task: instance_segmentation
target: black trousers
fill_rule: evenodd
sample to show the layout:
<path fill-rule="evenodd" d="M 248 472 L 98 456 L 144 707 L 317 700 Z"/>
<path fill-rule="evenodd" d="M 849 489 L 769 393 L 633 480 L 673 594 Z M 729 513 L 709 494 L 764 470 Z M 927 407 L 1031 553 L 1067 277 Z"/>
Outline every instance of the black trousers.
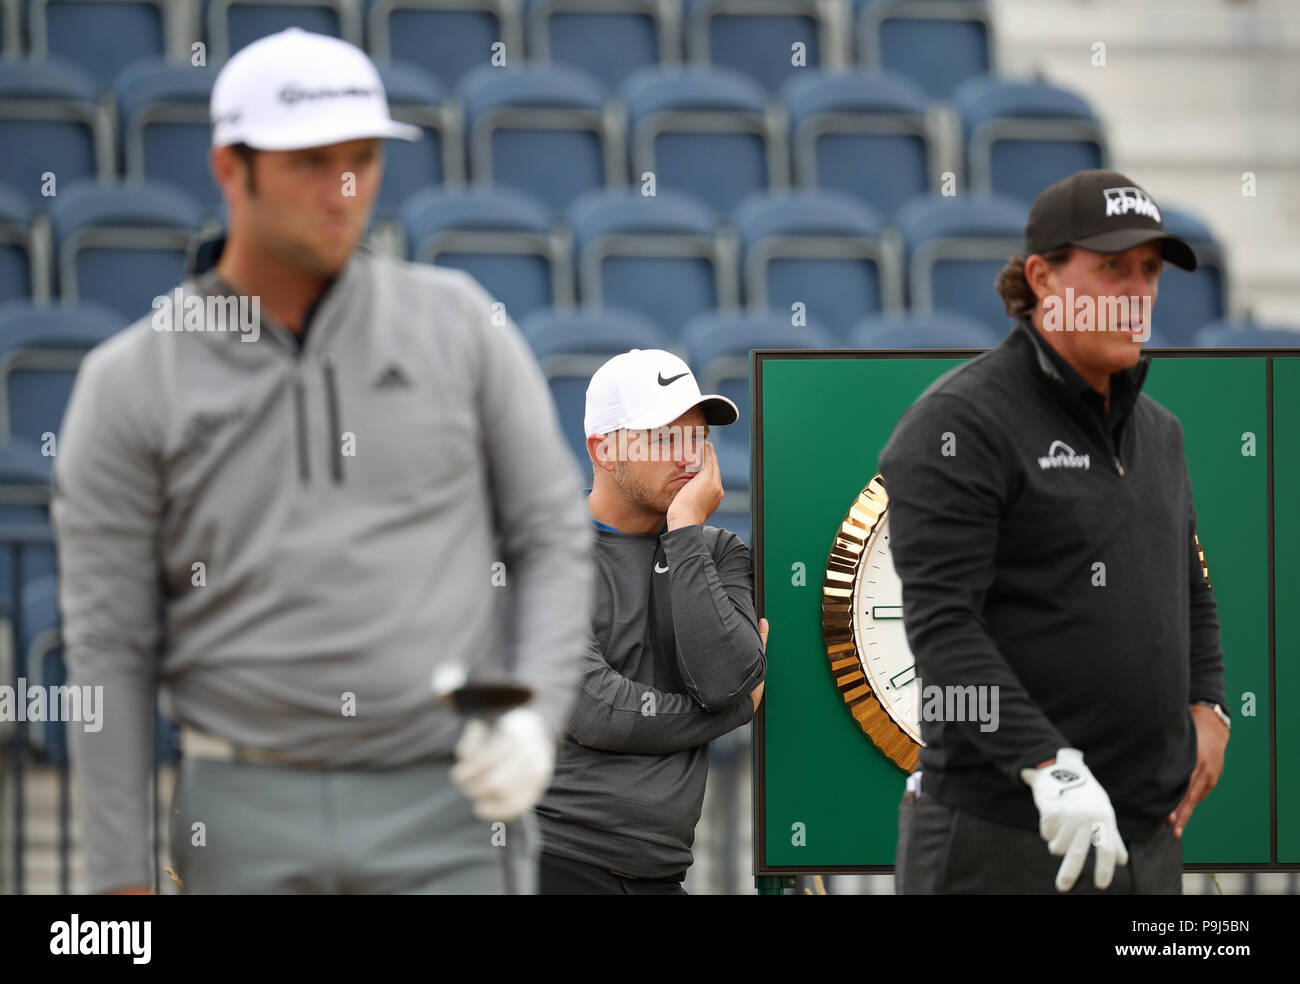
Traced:
<path fill-rule="evenodd" d="M 896 873 L 896 894 L 1182 894 L 1182 841 L 1174 836 L 1172 824 L 1164 824 L 1152 838 L 1125 844 L 1130 857 L 1126 866 L 1116 866 L 1110 887 L 1102 893 L 1093 884 L 1095 850 L 1091 848 L 1079 877 L 1069 893 L 1058 893 L 1054 882 L 1064 856 L 1053 856 L 1038 831 L 1002 825 L 945 805 L 930 794 L 900 805 Z"/>
<path fill-rule="evenodd" d="M 687 895 L 681 884 L 682 878 L 654 879 L 643 879 L 623 877 L 596 866 L 543 852 L 540 856 L 539 895 Z"/>

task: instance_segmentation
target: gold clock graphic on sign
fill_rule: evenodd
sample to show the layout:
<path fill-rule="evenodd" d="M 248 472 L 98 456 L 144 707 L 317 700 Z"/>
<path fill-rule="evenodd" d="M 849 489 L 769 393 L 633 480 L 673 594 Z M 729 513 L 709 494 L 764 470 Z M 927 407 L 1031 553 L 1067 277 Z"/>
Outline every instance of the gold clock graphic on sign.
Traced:
<path fill-rule="evenodd" d="M 822 600 L 823 634 L 832 676 L 846 706 L 866 736 L 895 763 L 908 772 L 914 770 L 922 742 L 918 722 L 919 698 L 915 664 L 904 633 L 901 585 L 893 565 L 889 543 L 888 500 L 881 475 L 877 475 L 860 491 L 838 528 L 827 563 Z"/>

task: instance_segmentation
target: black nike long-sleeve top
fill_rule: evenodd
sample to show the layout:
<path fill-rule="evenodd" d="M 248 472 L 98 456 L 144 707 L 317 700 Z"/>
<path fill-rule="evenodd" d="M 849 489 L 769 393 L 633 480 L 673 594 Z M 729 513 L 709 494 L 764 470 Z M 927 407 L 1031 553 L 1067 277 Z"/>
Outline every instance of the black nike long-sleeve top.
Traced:
<path fill-rule="evenodd" d="M 906 635 L 925 686 L 998 686 L 1000 727 L 983 733 L 978 722 L 921 721 L 923 790 L 943 802 L 993 821 L 1036 830 L 1039 816 L 1018 771 L 1053 757 L 1060 747 L 1077 747 L 1111 799 L 1125 839 L 1149 838 L 1181 799 L 1196 761 L 1196 735 L 1188 704 L 1207 699 L 1227 708 L 1217 607 L 1195 547 L 1196 516 L 1179 421 L 1141 390 L 1151 357 L 1111 377 L 1111 406 L 1022 318 L 999 346 L 938 378 L 901 417 L 879 461 L 889 500 L 890 548 L 902 588 Z"/>
<path fill-rule="evenodd" d="M 594 550 L 597 571 L 592 631 L 566 736 L 560 743 L 553 782 L 537 808 L 545 851 L 642 879 L 674 876 L 691 865 L 694 833 L 701 811 L 708 765 L 708 742 L 748 723 L 755 712 L 749 693 L 765 678 L 766 664 L 755 612 L 752 562 L 748 548 L 735 533 L 709 526 L 694 525 L 650 534 L 631 534 L 598 528 Z"/>

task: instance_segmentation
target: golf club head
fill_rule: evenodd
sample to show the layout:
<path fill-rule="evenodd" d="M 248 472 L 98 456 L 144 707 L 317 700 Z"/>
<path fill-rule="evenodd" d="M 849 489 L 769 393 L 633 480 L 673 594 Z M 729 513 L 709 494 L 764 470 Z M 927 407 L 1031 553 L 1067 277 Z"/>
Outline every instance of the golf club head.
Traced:
<path fill-rule="evenodd" d="M 507 681 L 470 681 L 442 695 L 442 699 L 460 715 L 466 717 L 495 718 L 508 711 L 527 703 L 532 697 L 532 689 L 519 683 Z"/>

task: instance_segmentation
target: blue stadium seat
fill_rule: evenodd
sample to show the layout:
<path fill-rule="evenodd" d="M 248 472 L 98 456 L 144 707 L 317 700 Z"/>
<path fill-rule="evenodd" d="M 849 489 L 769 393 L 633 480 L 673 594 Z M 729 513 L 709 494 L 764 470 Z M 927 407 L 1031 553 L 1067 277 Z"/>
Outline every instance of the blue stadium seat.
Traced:
<path fill-rule="evenodd" d="M 732 69 L 754 79 L 770 93 L 775 93 L 786 80 L 825 63 L 827 53 L 833 45 L 833 24 L 826 5 L 815 0 L 685 0 L 685 35 L 688 60 L 693 64 L 712 65 Z M 795 65 L 795 44 L 801 44 L 802 65 Z"/>
<path fill-rule="evenodd" d="M 657 189 L 681 190 L 693 195 L 718 211 L 730 211 L 742 197 L 754 191 L 785 188 L 788 184 L 788 153 L 783 112 L 770 103 L 759 83 L 730 69 L 700 66 L 644 68 L 631 76 L 619 90 L 627 107 L 632 184 L 641 185 L 647 172 L 653 172 Z"/>
<path fill-rule="evenodd" d="M 867 316 L 856 325 L 850 336 L 853 347 L 872 350 L 905 349 L 940 349 L 981 350 L 998 346 L 1003 336 L 990 330 L 976 319 L 954 312 L 934 311 L 927 313 L 914 313 Z"/>
<path fill-rule="evenodd" d="M 844 191 L 866 202 L 883 214 L 892 214 L 903 201 L 931 191 L 934 150 L 928 119 L 925 93 L 907 77 L 887 72 L 824 73 L 809 70 L 794 77 L 782 88 L 781 97 L 789 116 L 796 186 Z"/>
<path fill-rule="evenodd" d="M 457 90 L 464 109 L 469 145 L 470 173 L 473 182 L 511 185 L 526 190 L 559 211 L 569 206 L 581 193 L 603 185 L 617 188 L 625 183 L 622 130 L 616 116 L 607 111 L 607 93 L 597 80 L 574 67 L 559 65 L 528 66 L 518 69 L 501 69 L 486 64 L 465 76 Z"/>
<path fill-rule="evenodd" d="M 1166 231 L 1183 238 L 1195 251 L 1197 258 L 1197 270 L 1190 272 L 1166 263 L 1159 277 L 1157 294 L 1153 309 L 1153 332 L 1164 346 L 1188 346 L 1196 332 L 1210 322 L 1223 317 L 1229 308 L 1227 264 L 1221 247 L 1210 229 L 1199 219 L 1191 214 L 1164 208 L 1161 213 Z"/>
<path fill-rule="evenodd" d="M 1186 344 L 1174 344 L 1163 339 L 1158 332 L 1154 330 L 1150 332 L 1146 341 L 1142 343 L 1143 351 L 1164 348 L 1175 348 L 1186 347 Z"/>
<path fill-rule="evenodd" d="M 417 191 L 436 184 L 461 185 L 464 179 L 462 120 L 460 111 L 435 78 L 422 68 L 404 63 L 385 62 L 378 65 L 393 118 L 420 127 L 424 133 L 418 141 L 388 140 L 384 143 L 385 170 L 376 208 L 381 216 L 394 216 L 408 198 Z"/>
<path fill-rule="evenodd" d="M 114 84 L 123 155 L 123 171 L 128 181 L 157 180 L 168 182 L 188 192 L 208 210 L 216 209 L 222 198 L 210 171 L 209 156 L 212 141 L 209 102 L 216 69 L 155 59 L 136 62 L 123 71 Z"/>
<path fill-rule="evenodd" d="M 130 63 L 142 58 L 160 58 L 166 53 L 169 31 L 174 29 L 173 18 L 182 15 L 183 5 L 163 0 L 31 0 L 29 7 L 29 29 L 33 56 L 54 55 L 75 63 L 94 77 L 101 86 L 107 86 Z"/>
<path fill-rule="evenodd" d="M 161 182 L 146 182 L 135 185 L 101 185 L 95 182 L 79 182 L 61 192 L 49 214 L 55 235 L 55 254 L 59 263 L 59 294 L 66 304 L 86 300 L 107 305 L 132 319 L 147 315 L 157 295 L 164 294 L 184 279 L 186 250 L 203 221 L 203 207 L 184 191 Z"/>
<path fill-rule="evenodd" d="M 1039 81 L 1012 81 L 989 77 L 975 77 L 960 84 L 952 95 L 962 126 L 968 171 L 968 186 L 973 193 L 998 192 L 1032 202 L 1042 190 L 1059 180 L 1081 170 L 1109 167 L 1109 153 L 1102 126 L 1085 100 L 1070 91 Z"/>
<path fill-rule="evenodd" d="M 61 333 L 93 335 L 103 339 L 126 327 L 131 321 L 114 310 L 95 303 L 83 302 L 79 304 L 50 306 L 28 301 L 15 301 L 0 304 L 0 348 L 6 348 L 12 340 Z"/>
<path fill-rule="evenodd" d="M 0 522 L 20 524 L 49 529 L 48 506 L 51 494 L 52 456 L 42 454 L 39 448 L 23 440 L 0 441 Z M 22 583 L 27 584 L 34 579 L 52 574 L 56 568 L 53 546 L 29 545 L 22 549 Z M 13 563 L 15 554 L 20 548 L 9 543 L 0 543 L 0 614 L 8 618 L 14 611 L 14 594 Z"/>
<path fill-rule="evenodd" d="M 417 65 L 436 77 L 448 89 L 454 89 L 463 77 L 477 67 L 490 63 L 496 50 L 502 52 L 510 66 L 518 63 L 524 50 L 521 0 L 367 0 L 369 52 L 377 60 L 393 59 Z M 493 49 L 498 43 L 505 47 Z"/>
<path fill-rule="evenodd" d="M 502 303 L 515 322 L 538 308 L 552 306 L 567 307 L 573 304 L 573 267 L 568 240 L 556 227 L 555 216 L 544 204 L 518 189 L 475 187 L 463 190 L 427 189 L 412 196 L 403 205 L 401 215 L 409 259 L 466 270 Z"/>
<path fill-rule="evenodd" d="M 7 57 L 13 57 L 19 55 L 22 49 L 22 35 L 21 0 L 0 0 L 0 55 Z"/>
<path fill-rule="evenodd" d="M 658 0 L 525 0 L 526 30 L 530 61 L 572 65 L 589 73 L 610 90 L 614 90 L 631 74 L 641 68 L 663 62 L 679 63 L 681 59 L 680 2 L 663 3 Z"/>
<path fill-rule="evenodd" d="M 977 318 L 994 331 L 1003 332 L 1009 320 L 1002 300 L 995 288 L 996 277 L 1011 256 L 1023 253 L 1028 206 L 1018 200 L 1000 196 L 965 196 L 949 198 L 937 196 L 911 200 L 899 211 L 895 222 L 903 237 L 906 254 L 911 308 L 921 313 L 937 309 L 959 311 Z"/>
<path fill-rule="evenodd" d="M 574 237 L 580 302 L 586 306 L 610 305 L 635 310 L 647 315 L 671 338 L 677 338 L 686 321 L 694 315 L 714 308 L 733 309 L 738 303 L 735 245 L 717 230 L 717 217 L 707 206 L 688 195 L 662 190 L 655 196 L 643 196 L 635 191 L 595 190 L 584 195 L 568 210 L 567 220 Z"/>
<path fill-rule="evenodd" d="M 731 216 L 741 246 L 746 302 L 750 309 L 783 311 L 788 319 L 800 303 L 806 316 L 825 325 L 841 339 L 856 320 L 868 312 L 903 308 L 902 267 L 896 239 L 886 231 L 881 219 L 868 205 L 841 191 L 802 190 L 793 192 L 757 193 L 744 199 Z"/>
<path fill-rule="evenodd" d="M 710 437 L 717 454 L 724 495 L 719 507 L 706 523 L 736 533 L 743 541 L 752 546 L 751 531 L 751 486 L 750 449 L 748 439 L 735 433 L 741 422 L 734 425 L 712 429 Z"/>
<path fill-rule="evenodd" d="M 108 177 L 113 173 L 113 128 L 110 114 L 99 104 L 96 84 L 81 68 L 54 58 L 43 60 L 0 60 L 0 181 L 9 185 L 34 204 L 44 207 L 50 204 L 50 195 L 61 196 L 70 182 L 93 176 Z"/>
<path fill-rule="evenodd" d="M 559 415 L 563 432 L 585 477 L 590 477 L 591 466 L 585 443 L 584 422 L 586 389 L 594 372 L 611 357 L 632 349 L 668 349 L 668 341 L 648 319 L 634 312 L 605 307 L 601 310 L 583 309 L 571 311 L 538 310 L 524 319 L 520 326 L 547 378 Z"/>
<path fill-rule="evenodd" d="M 24 522 L 35 517 L 44 517 L 44 509 L 51 498 L 53 455 L 43 455 L 38 447 L 29 441 L 18 439 L 0 440 L 0 505 L 6 508 L 17 505 L 38 505 L 42 511 L 38 513 L 14 514 L 0 514 L 0 522 Z M 8 563 L 0 565 L 0 579 L 9 572 Z M 0 592 L 2 596 L 7 596 L 7 592 Z"/>
<path fill-rule="evenodd" d="M 80 362 L 85 353 L 123 326 L 123 321 L 94 306 L 84 310 L 55 308 L 36 309 L 19 304 L 0 307 L 0 441 L 16 437 L 47 449 L 60 430 L 64 412 Z"/>
<path fill-rule="evenodd" d="M 208 64 L 217 64 L 253 41 L 292 27 L 299 27 L 309 32 L 339 37 L 359 46 L 363 44 L 362 14 L 357 0 L 203 0 L 209 52 Z"/>
<path fill-rule="evenodd" d="M 723 502 L 708 521 L 708 525 L 727 530 L 736 534 L 748 545 L 752 546 L 751 535 L 751 515 L 748 509 L 742 511 L 729 509 L 727 503 L 734 493 L 727 490 L 724 483 L 724 497 Z M 711 752 L 717 741 L 710 745 Z M 748 500 L 748 489 L 744 496 Z"/>
<path fill-rule="evenodd" d="M 768 348 L 817 349 L 834 347 L 836 342 L 833 336 L 811 319 L 804 325 L 792 325 L 788 312 L 773 310 L 729 313 L 710 312 L 693 318 L 684 328 L 682 338 L 690 364 L 703 392 L 723 394 L 737 405 L 741 415 L 736 423 L 717 431 L 718 436 L 739 442 L 747 448 L 750 434 L 749 353 L 752 349 Z"/>
<path fill-rule="evenodd" d="M 150 312 L 155 297 L 169 291 L 184 279 L 186 250 L 192 237 L 200 230 L 203 210 L 199 203 L 182 190 L 160 182 L 120 185 L 80 182 L 60 192 L 51 210 L 58 269 L 59 292 L 65 302 L 88 300 L 108 305 L 133 320 Z"/>
<path fill-rule="evenodd" d="M 33 224 L 36 220 L 30 203 L 13 188 L 0 184 L 0 303 L 29 297 L 37 301 L 47 301 L 50 294 L 50 268 L 48 236 Z"/>
<path fill-rule="evenodd" d="M 48 573 L 24 579 L 21 597 L 23 615 L 21 636 L 17 641 L 26 653 L 26 673 L 29 687 L 61 687 L 67 683 L 60 633 L 56 574 Z M 67 762 L 67 741 L 64 721 L 60 720 L 28 723 L 27 737 L 29 745 L 41 760 L 53 763 Z"/>
<path fill-rule="evenodd" d="M 933 100 L 947 100 L 958 84 L 969 77 L 994 72 L 994 33 L 992 17 L 984 0 L 852 0 L 856 11 L 859 60 L 864 66 L 901 72 L 918 82 Z"/>
<path fill-rule="evenodd" d="M 29 687 L 61 687 L 67 684 L 67 670 L 65 664 L 58 606 L 58 583 L 55 574 L 45 574 L 25 581 L 22 594 L 23 614 L 23 630 L 20 642 L 27 654 L 27 670 Z M 60 720 L 28 724 L 28 738 L 30 744 L 41 760 L 55 764 L 65 764 L 68 760 L 67 722 Z M 176 761 L 180 756 L 179 729 L 159 712 L 156 724 L 156 754 L 161 761 Z M 105 709 L 100 705 L 96 711 L 102 715 Z"/>
<path fill-rule="evenodd" d="M 1191 341 L 1191 346 L 1205 348 L 1271 348 L 1300 349 L 1300 328 L 1277 325 L 1266 326 L 1250 320 L 1219 319 L 1211 322 L 1196 332 Z M 1156 309 L 1160 310 L 1158 298 Z"/>

